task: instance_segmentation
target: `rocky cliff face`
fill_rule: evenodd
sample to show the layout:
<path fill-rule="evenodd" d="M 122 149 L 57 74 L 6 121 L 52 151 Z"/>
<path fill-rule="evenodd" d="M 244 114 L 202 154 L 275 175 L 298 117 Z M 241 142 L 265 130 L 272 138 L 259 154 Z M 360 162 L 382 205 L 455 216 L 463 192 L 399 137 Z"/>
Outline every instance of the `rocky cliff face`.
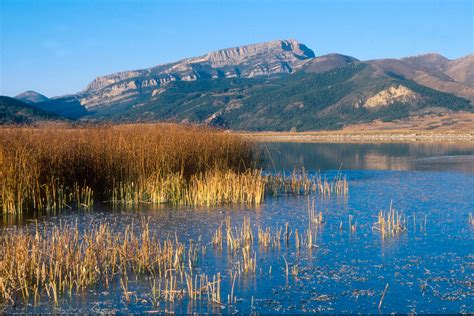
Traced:
<path fill-rule="evenodd" d="M 295 40 L 280 40 L 276 41 L 223 49 L 201 56 L 182 60 L 175 63 L 167 64 L 141 70 L 122 72 L 100 77 L 91 82 L 81 94 L 80 103 L 88 109 L 92 109 L 130 101 L 131 99 L 150 98 L 162 92 L 167 83 L 174 81 L 192 81 L 201 79 L 220 78 L 233 78 L 237 77 L 248 78 L 264 75 L 269 75 L 285 73 L 293 73 L 303 66 L 307 61 L 315 57 L 312 50 Z"/>
<path fill-rule="evenodd" d="M 405 103 L 414 102 L 418 97 L 416 93 L 409 89 L 401 85 L 393 86 L 381 91 L 369 98 L 367 100 L 363 106 L 367 108 L 376 108 L 381 106 L 385 106 L 393 104 L 396 102 Z"/>

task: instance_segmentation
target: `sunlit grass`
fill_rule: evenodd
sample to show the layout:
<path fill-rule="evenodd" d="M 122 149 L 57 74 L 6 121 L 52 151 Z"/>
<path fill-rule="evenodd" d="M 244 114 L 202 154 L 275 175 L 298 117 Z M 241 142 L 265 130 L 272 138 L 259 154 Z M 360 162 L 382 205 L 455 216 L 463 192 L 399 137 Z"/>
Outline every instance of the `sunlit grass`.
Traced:
<path fill-rule="evenodd" d="M 263 187 L 261 174 L 256 171 L 252 145 L 238 136 L 205 128 L 168 124 L 140 125 L 126 125 L 75 128 L 57 127 L 35 128 L 0 128 L 0 183 L 1 189 L 0 204 L 3 213 L 20 213 L 33 210 L 52 210 L 75 206 L 89 207 L 94 201 L 111 201 L 115 203 L 165 203 L 199 205 L 213 205 L 221 203 L 260 203 L 263 198 Z"/>
<path fill-rule="evenodd" d="M 402 213 L 397 211 L 390 206 L 390 210 L 386 212 L 380 211 L 378 214 L 378 220 L 372 228 L 380 232 L 382 239 L 392 237 L 396 237 L 407 231 L 407 221 L 405 215 Z"/>
<path fill-rule="evenodd" d="M 282 174 L 269 174 L 266 178 L 266 188 L 268 193 L 274 195 L 285 194 L 308 195 L 312 193 L 320 195 L 324 197 L 330 197 L 331 195 L 342 196 L 347 196 L 349 191 L 349 187 L 347 179 L 339 173 L 332 179 L 323 178 L 320 174 L 312 176 L 303 168 L 299 170 L 295 168 L 292 173 L 288 175 Z"/>

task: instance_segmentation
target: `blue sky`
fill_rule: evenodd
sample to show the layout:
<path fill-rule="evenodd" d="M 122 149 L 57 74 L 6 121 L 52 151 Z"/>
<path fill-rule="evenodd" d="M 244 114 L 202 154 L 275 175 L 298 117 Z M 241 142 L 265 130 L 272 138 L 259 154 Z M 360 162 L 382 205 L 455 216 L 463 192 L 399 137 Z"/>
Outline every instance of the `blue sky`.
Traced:
<path fill-rule="evenodd" d="M 362 59 L 368 59 L 409 56 L 429 52 L 438 52 L 452 59 L 472 53 L 474 45 L 474 0 L 448 0 L 442 1 L 388 0 L 329 1 L 280 0 L 268 1 L 198 0 L 192 1 L 80 0 L 0 0 L 0 95 L 14 95 L 29 89 L 51 96 L 73 93 L 83 89 L 94 77 L 119 71 L 143 68 L 201 54 L 217 49 L 276 39 L 295 38 L 309 46 L 318 55 L 334 52 L 350 55 Z"/>

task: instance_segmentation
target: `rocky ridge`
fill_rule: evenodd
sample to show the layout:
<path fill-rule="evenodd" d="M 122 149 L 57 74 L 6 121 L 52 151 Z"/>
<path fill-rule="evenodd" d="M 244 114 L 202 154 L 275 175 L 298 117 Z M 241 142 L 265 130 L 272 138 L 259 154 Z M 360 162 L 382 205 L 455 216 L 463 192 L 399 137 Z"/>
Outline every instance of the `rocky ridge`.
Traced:
<path fill-rule="evenodd" d="M 126 101 L 131 98 L 142 96 L 151 97 L 160 93 L 160 88 L 173 81 L 193 81 L 201 79 L 220 78 L 252 78 L 257 76 L 287 73 L 292 73 L 296 71 L 309 60 L 315 57 L 314 52 L 304 45 L 295 40 L 278 40 L 274 41 L 224 49 L 212 52 L 202 56 L 182 60 L 177 62 L 140 70 L 121 72 L 105 76 L 98 77 L 91 82 L 81 94 L 80 103 L 88 109 L 105 106 Z"/>

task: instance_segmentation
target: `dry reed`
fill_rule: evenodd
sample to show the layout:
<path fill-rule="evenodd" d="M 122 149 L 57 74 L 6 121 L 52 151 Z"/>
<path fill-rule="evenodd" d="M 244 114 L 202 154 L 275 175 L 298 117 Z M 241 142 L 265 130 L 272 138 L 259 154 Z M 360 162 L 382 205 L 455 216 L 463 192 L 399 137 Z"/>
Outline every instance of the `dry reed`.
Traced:
<path fill-rule="evenodd" d="M 114 231 L 108 224 L 100 224 L 81 232 L 76 225 L 60 224 L 29 231 L 20 228 L 4 231 L 0 237 L 0 303 L 15 305 L 20 299 L 27 303 L 46 297 L 50 301 L 58 305 L 61 295 L 71 295 L 84 291 L 94 285 L 108 286 L 119 279 L 124 299 L 130 302 L 131 294 L 128 285 L 128 278 L 133 275 L 149 275 L 152 279 L 152 297 L 156 304 L 162 300 L 170 301 L 187 296 L 190 300 L 205 299 L 214 303 L 220 303 L 220 274 L 209 277 L 204 274 L 193 276 L 193 267 L 191 263 L 189 270 L 185 270 L 185 262 L 197 262 L 197 248 L 191 243 L 187 248 L 177 240 L 168 239 L 161 241 L 150 231 L 148 222 L 144 219 L 138 229 L 131 225 L 122 232 Z"/>
<path fill-rule="evenodd" d="M 27 302 L 33 296 L 36 302 L 40 295 L 45 294 L 57 304 L 59 295 L 82 291 L 92 285 L 100 282 L 108 286 L 116 276 L 120 275 L 122 288 L 127 292 L 127 275 L 132 273 L 139 274 L 147 273 L 160 278 L 166 278 L 168 271 L 172 271 L 176 274 L 182 274 L 185 254 L 185 248 L 183 244 L 169 240 L 161 242 L 150 233 L 147 222 L 143 222 L 140 234 L 135 231 L 132 226 L 127 227 L 123 233 L 114 232 L 107 224 L 101 224 L 82 232 L 76 226 L 66 225 L 53 226 L 49 229 L 37 229 L 32 232 L 17 228 L 4 233 L 0 238 L 0 298 L 8 302 L 14 303 L 19 297 Z"/>
<path fill-rule="evenodd" d="M 373 228 L 381 233 L 382 239 L 389 237 L 395 237 L 407 231 L 407 226 L 406 217 L 401 213 L 392 208 L 392 204 L 389 211 L 387 212 L 380 211 L 378 215 L 378 219 Z"/>
<path fill-rule="evenodd" d="M 320 195 L 324 197 L 330 197 L 331 195 L 342 196 L 347 196 L 349 189 L 348 183 L 346 177 L 339 172 L 331 181 L 319 174 L 312 176 L 303 168 L 299 170 L 295 168 L 292 173 L 288 175 L 280 174 L 271 174 L 266 177 L 266 191 L 270 194 L 275 196 L 281 194 L 308 195 L 312 193 Z"/>
<path fill-rule="evenodd" d="M 205 128 L 168 124 L 140 125 L 127 125 L 75 128 L 57 127 L 35 128 L 0 128 L 0 208 L 3 213 L 20 213 L 33 210 L 54 210 L 73 206 L 90 207 L 94 200 L 105 200 L 117 203 L 159 203 L 168 202 L 176 204 L 203 205 L 213 205 L 223 203 L 262 203 L 264 187 L 261 173 L 256 171 L 251 144 L 237 136 Z"/>

